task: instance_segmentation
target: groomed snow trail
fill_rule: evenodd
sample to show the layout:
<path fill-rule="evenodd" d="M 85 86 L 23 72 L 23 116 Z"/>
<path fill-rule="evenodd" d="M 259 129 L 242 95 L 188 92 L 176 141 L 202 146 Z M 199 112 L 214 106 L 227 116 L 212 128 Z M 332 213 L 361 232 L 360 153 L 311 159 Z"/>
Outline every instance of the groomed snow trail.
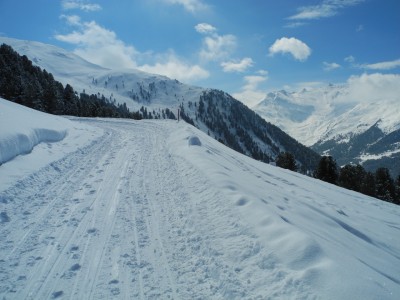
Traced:
<path fill-rule="evenodd" d="M 188 199 L 193 192 L 213 200 L 220 196 L 216 190 L 206 188 L 206 179 L 193 172 L 182 173 L 167 147 L 168 131 L 162 123 L 144 122 L 85 120 L 90 124 L 104 128 L 104 136 L 85 148 L 73 153 L 32 175 L 1 194 L 1 199 L 8 219 L 1 223 L 0 297 L 6 299 L 107 299 L 111 298 L 130 299 L 151 299 L 238 298 L 251 295 L 247 282 L 238 279 L 239 270 L 230 265 L 235 261 L 225 261 L 216 249 L 223 246 L 217 237 L 209 238 L 217 226 L 225 226 L 207 216 L 207 208 L 204 204 Z M 239 233 L 230 232 L 235 239 Z M 228 216 L 222 220 L 230 220 Z M 258 246 L 249 244 L 251 248 Z"/>
<path fill-rule="evenodd" d="M 169 262 L 172 251 L 166 251 L 164 245 L 176 247 L 168 238 L 166 224 L 160 210 L 173 197 L 182 197 L 178 189 L 168 200 L 161 191 L 165 180 L 173 174 L 167 154 L 160 149 L 166 143 L 158 139 L 162 135 L 153 135 L 158 130 L 149 125 L 143 126 L 139 123 L 95 121 L 96 125 L 105 128 L 105 135 L 90 146 L 64 158 L 26 179 L 2 194 L 2 202 L 6 204 L 8 221 L 3 223 L 1 232 L 0 295 L 8 299 L 48 299 L 60 297 L 74 299 L 139 298 L 145 299 L 158 298 L 177 298 L 176 274 L 172 274 Z"/>
<path fill-rule="evenodd" d="M 101 129 L 101 137 L 24 178 L 0 193 L 0 299 L 351 299 L 397 299 L 400 292 L 400 253 L 398 233 L 400 227 L 398 207 L 297 174 L 258 162 L 237 153 L 183 122 L 86 119 L 73 119 Z"/>

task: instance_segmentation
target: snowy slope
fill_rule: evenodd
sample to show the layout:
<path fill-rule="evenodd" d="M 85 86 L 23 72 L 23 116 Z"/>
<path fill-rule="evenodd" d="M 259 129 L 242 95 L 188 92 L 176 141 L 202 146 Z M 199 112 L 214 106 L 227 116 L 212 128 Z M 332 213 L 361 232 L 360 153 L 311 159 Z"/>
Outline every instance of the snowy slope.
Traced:
<path fill-rule="evenodd" d="M 117 70 L 110 70 L 88 62 L 80 57 L 61 48 L 50 45 L 32 41 L 27 41 L 4 37 L 0 37 L 0 44 L 4 43 L 10 46 L 21 55 L 25 55 L 35 64 L 53 74 L 54 78 L 65 85 L 69 84 L 79 93 L 84 91 L 88 94 L 98 94 L 103 95 L 108 99 L 113 100 L 121 104 L 126 103 L 127 107 L 132 110 L 138 110 L 142 105 L 152 109 L 168 108 L 176 113 L 179 105 L 182 101 L 192 101 L 197 100 L 204 89 L 183 84 L 176 80 L 168 78 L 164 76 L 147 73 L 135 69 Z"/>
<path fill-rule="evenodd" d="M 384 97 L 375 99 L 375 101 L 363 101 L 363 99 L 355 99 L 348 85 L 330 85 L 325 87 L 309 89 L 304 89 L 298 92 L 288 92 L 283 90 L 267 94 L 264 100 L 252 108 L 268 121 L 274 123 L 306 145 L 311 146 L 319 142 L 334 139 L 339 142 L 343 142 L 347 140 L 353 135 L 361 133 L 368 129 L 379 121 L 379 127 L 383 132 L 388 133 L 400 129 L 400 121 L 398 117 L 400 114 L 399 97 Z"/>
<path fill-rule="evenodd" d="M 387 93 L 384 85 L 380 86 L 374 86 L 372 80 L 384 76 L 379 74 L 371 75 L 363 75 L 358 79 L 362 84 L 347 83 L 343 85 L 330 85 L 322 88 L 304 89 L 298 92 L 277 91 L 267 94 L 265 99 L 253 108 L 258 113 L 266 120 L 275 124 L 304 144 L 309 146 L 320 154 L 331 155 L 342 165 L 350 163 L 362 163 L 367 170 L 374 172 L 378 167 L 388 167 L 393 176 L 398 176 L 400 171 L 399 167 L 400 139 L 400 86 L 399 93 L 393 92 L 392 86 Z M 400 77 L 394 75 L 392 79 L 400 82 Z"/>
<path fill-rule="evenodd" d="M 70 122 L 78 127 L 97 128 L 101 134 L 90 143 L 76 140 L 75 151 L 61 155 L 60 159 L 36 168 L 31 166 L 37 158 L 34 152 L 7 162 L 0 167 L 0 297 L 6 299 L 55 299 L 59 298 L 86 299 L 266 299 L 270 298 L 297 299 L 397 299 L 400 294 L 400 212 L 399 207 L 318 181 L 304 176 L 255 161 L 228 148 L 186 123 L 173 121 L 143 121 L 91 119 L 74 119 Z M 2 181 L 19 163 L 20 158 L 24 159 L 24 167 L 29 169 L 29 176 L 22 172 L 6 187 Z M 63 142 L 52 143 L 54 150 Z M 43 161 L 48 159 L 46 152 L 42 152 Z"/>

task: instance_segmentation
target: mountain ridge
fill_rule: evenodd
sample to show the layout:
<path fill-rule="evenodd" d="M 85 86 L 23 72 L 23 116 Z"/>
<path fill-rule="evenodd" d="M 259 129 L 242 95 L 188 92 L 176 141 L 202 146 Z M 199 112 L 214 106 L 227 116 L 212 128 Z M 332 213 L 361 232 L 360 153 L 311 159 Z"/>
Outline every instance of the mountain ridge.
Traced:
<path fill-rule="evenodd" d="M 322 155 L 332 155 L 338 162 L 340 166 L 351 163 L 355 164 L 359 163 L 366 166 L 368 170 L 373 171 L 378 167 L 387 167 L 394 176 L 400 175 L 400 167 L 398 161 L 400 161 L 400 140 L 398 133 L 400 129 L 400 109 L 398 105 L 400 97 L 392 97 L 384 95 L 367 100 L 354 98 L 356 94 L 351 84 L 335 85 L 331 84 L 320 88 L 304 89 L 299 92 L 278 91 L 269 93 L 258 105 L 252 108 L 266 120 L 274 123 L 304 144 L 309 146 Z M 303 113 L 303 118 L 294 118 L 290 116 Z M 385 158 L 381 163 L 379 158 Z"/>

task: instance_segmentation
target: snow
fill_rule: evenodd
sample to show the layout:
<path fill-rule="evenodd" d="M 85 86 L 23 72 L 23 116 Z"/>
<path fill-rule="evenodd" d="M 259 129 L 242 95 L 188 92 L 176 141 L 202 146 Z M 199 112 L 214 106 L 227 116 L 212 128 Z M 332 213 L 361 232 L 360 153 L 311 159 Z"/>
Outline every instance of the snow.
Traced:
<path fill-rule="evenodd" d="M 127 107 L 132 111 L 137 111 L 143 106 L 147 107 L 149 111 L 168 108 L 176 114 L 179 106 L 182 102 L 198 101 L 200 95 L 205 89 L 198 87 L 183 84 L 176 80 L 170 79 L 164 76 L 148 73 L 135 69 L 110 70 L 88 62 L 77 55 L 55 46 L 32 41 L 26 41 L 0 36 L 0 44 L 4 43 L 9 45 L 21 55 L 25 55 L 36 65 L 52 74 L 56 80 L 60 81 L 63 85 L 70 84 L 76 92 L 81 93 L 104 95 L 108 99 L 121 104 L 126 103 Z M 139 95 L 139 101 L 131 99 L 133 94 Z M 149 98 L 144 99 L 148 94 Z"/>
<path fill-rule="evenodd" d="M 29 155 L 17 156 L 0 167 L 0 299 L 13 299 L 228 299 L 398 299 L 400 294 L 400 211 L 399 207 L 292 172 L 258 162 L 235 152 L 184 122 L 151 120 L 139 121 L 112 119 L 68 119 L 46 115 L 47 127 L 41 123 L 40 127 L 67 131 L 65 138 L 58 142 L 38 144 Z M 26 128 L 33 130 L 45 117 L 27 109 L 24 119 L 33 121 Z M 15 119 L 26 110 L 12 103 Z M 0 132 L 6 131 L 2 124 Z M 1 138 L 0 147 L 5 147 Z"/>
<path fill-rule="evenodd" d="M 398 92 L 387 92 L 382 88 L 375 88 L 369 97 L 365 95 L 359 96 L 354 90 L 361 92 L 362 88 L 357 89 L 349 83 L 342 85 L 332 85 L 294 92 L 279 91 L 267 94 L 264 100 L 252 108 L 269 122 L 273 123 L 305 145 L 311 146 L 320 141 L 325 141 L 333 139 L 339 142 L 346 142 L 352 135 L 362 133 L 377 123 L 380 129 L 385 133 L 389 133 L 400 128 L 399 116 L 400 112 Z"/>
<path fill-rule="evenodd" d="M 101 129 L 73 122 L 63 117 L 52 116 L 11 102 L 0 98 L 0 164 L 3 172 L 0 172 L 0 187 L 9 185 L 22 174 L 27 175 L 36 168 L 43 167 L 54 161 L 58 160 L 68 153 L 76 151 L 77 146 L 85 146 L 102 135 Z M 27 158 L 25 154 L 31 154 Z"/>
<path fill-rule="evenodd" d="M 380 159 L 384 157 L 390 157 L 395 154 L 400 153 L 400 149 L 396 149 L 398 150 L 387 151 L 382 153 L 378 155 L 370 154 L 364 154 L 359 156 L 358 159 L 362 162 L 370 160 L 376 160 Z M 400 146 L 398 145 L 394 144 L 397 146 Z"/>
<path fill-rule="evenodd" d="M 0 164 L 8 161 L 21 154 L 26 154 L 32 151 L 33 147 L 42 142 L 55 142 L 64 139 L 66 135 L 65 122 L 59 118 L 54 120 L 45 114 L 30 109 L 22 106 L 18 110 L 18 116 L 14 112 L 15 104 L 0 98 L 0 117 L 2 129 L 0 133 L 0 140 L 2 145 L 0 155 Z"/>

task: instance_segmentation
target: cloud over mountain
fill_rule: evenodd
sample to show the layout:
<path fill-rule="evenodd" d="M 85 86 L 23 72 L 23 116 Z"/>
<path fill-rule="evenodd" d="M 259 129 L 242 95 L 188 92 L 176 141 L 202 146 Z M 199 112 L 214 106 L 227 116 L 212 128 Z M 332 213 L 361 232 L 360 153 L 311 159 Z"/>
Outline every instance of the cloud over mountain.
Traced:
<path fill-rule="evenodd" d="M 296 60 L 301 61 L 305 61 L 311 54 L 311 48 L 306 44 L 300 40 L 292 37 L 290 38 L 284 37 L 276 40 L 272 46 L 270 46 L 269 51 L 270 55 L 272 56 L 278 53 L 283 53 L 283 54 L 287 53 L 292 55 Z"/>
<path fill-rule="evenodd" d="M 248 57 L 246 57 L 239 61 L 232 61 L 222 62 L 221 65 L 223 67 L 223 71 L 226 72 L 243 72 L 253 65 L 254 63 L 252 59 Z"/>

